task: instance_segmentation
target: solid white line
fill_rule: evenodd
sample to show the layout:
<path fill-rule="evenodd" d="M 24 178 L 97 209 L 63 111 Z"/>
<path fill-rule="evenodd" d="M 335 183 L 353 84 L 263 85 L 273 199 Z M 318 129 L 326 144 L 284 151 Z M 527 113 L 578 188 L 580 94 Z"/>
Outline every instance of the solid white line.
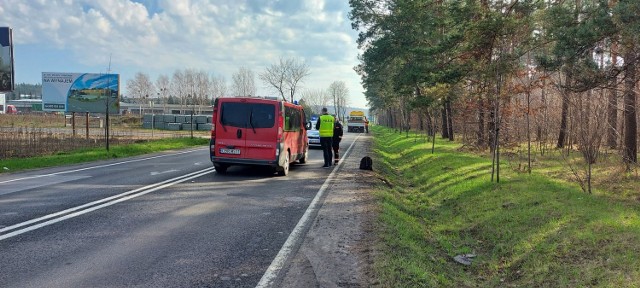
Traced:
<path fill-rule="evenodd" d="M 30 176 L 8 180 L 0 181 L 0 184 L 24 180 L 39 178 L 58 175 L 65 174 L 82 171 L 113 166 L 130 163 L 144 161 L 164 157 L 189 153 L 201 150 L 206 150 L 203 148 L 201 149 L 197 149 L 181 152 L 156 156 L 139 159 L 128 160 L 126 161 L 108 164 L 101 165 L 82 168 L 71 170 L 47 174 Z"/>
<path fill-rule="evenodd" d="M 143 187 L 113 196 L 62 211 L 10 226 L 0 229 L 0 232 L 12 230 L 17 228 L 62 215 L 67 214 L 67 215 L 18 230 L 0 236 L 0 240 L 2 240 L 53 224 L 67 219 L 75 217 L 131 199 L 189 180 L 205 175 L 214 171 L 214 167 L 209 168 L 194 172 L 161 182 Z M 94 205 L 102 203 L 108 201 L 110 202 L 95 206 Z M 77 210 L 81 211 L 74 212 L 76 213 L 66 214 Z M 86 207 L 91 207 L 83 210 L 80 210 Z M 132 194 L 132 193 L 140 192 L 136 194 Z"/>
<path fill-rule="evenodd" d="M 345 157 L 350 151 L 357 141 L 360 136 L 359 134 L 349 147 L 345 153 L 342 160 L 340 160 L 338 165 L 333 167 L 334 168 L 323 184 L 307 209 L 291 233 L 274 259 L 261 278 L 261 279 L 255 288 L 262 288 L 271 287 L 275 284 L 274 282 L 283 268 L 286 262 L 294 251 L 293 250 L 296 243 L 303 237 L 302 233 L 305 229 L 312 219 L 311 218 L 315 211 L 319 209 L 319 202 L 325 193 L 337 170 L 343 165 Z"/>

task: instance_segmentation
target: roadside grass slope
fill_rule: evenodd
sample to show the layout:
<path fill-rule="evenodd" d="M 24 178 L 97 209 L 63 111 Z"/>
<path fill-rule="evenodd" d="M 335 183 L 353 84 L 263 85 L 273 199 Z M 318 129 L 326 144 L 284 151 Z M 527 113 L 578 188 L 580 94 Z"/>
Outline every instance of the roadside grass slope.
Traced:
<path fill-rule="evenodd" d="M 621 200 L 602 193 L 592 195 L 582 192 L 577 185 L 558 178 L 552 179 L 545 173 L 519 173 L 502 165 L 500 183 L 491 183 L 491 159 L 459 151 L 460 144 L 436 140 L 435 153 L 431 155 L 431 144 L 418 140 L 416 135 L 405 135 L 380 126 L 373 127 L 375 156 L 374 165 L 378 174 L 388 183 L 377 186 L 377 195 L 380 207 L 380 253 L 374 265 L 383 287 L 640 287 L 640 210 L 636 200 Z M 468 267 L 452 260 L 457 255 L 469 253 L 477 255 Z"/>

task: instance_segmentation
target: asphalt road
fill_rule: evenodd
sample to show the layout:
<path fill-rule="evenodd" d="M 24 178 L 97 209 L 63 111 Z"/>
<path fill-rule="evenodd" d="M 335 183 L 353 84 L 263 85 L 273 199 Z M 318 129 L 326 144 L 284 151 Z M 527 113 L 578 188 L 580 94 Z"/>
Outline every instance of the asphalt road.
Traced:
<path fill-rule="evenodd" d="M 310 162 L 292 166 L 288 177 L 276 177 L 266 169 L 246 167 L 231 167 L 225 175 L 215 173 L 208 158 L 208 150 L 200 148 L 76 166 L 0 175 L 0 287 L 255 287 L 322 186 L 332 169 L 321 169 L 322 159 L 321 150 L 310 150 Z M 348 133 L 342 145 L 344 152 L 356 136 Z"/>

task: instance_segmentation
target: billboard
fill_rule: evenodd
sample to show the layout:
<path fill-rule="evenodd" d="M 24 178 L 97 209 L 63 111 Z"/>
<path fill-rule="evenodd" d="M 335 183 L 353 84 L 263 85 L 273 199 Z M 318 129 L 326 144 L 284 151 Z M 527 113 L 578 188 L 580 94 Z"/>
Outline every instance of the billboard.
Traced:
<path fill-rule="evenodd" d="M 42 72 L 42 95 L 43 111 L 78 112 L 104 113 L 108 110 L 110 114 L 119 114 L 119 74 L 74 73 L 54 72 Z"/>
<path fill-rule="evenodd" d="M 12 36 L 12 29 L 8 27 L 0 27 L 0 92 L 10 92 L 14 90 L 15 85 L 13 53 Z"/>

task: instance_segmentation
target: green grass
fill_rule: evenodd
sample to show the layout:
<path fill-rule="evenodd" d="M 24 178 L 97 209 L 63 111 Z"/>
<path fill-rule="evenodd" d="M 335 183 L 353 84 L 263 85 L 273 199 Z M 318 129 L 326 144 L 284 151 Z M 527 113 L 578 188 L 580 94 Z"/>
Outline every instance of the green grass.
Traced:
<path fill-rule="evenodd" d="M 210 139 L 201 138 L 197 137 L 192 139 L 188 137 L 184 138 L 169 138 L 124 145 L 116 145 L 110 146 L 109 152 L 104 148 L 99 148 L 83 149 L 67 152 L 59 153 L 55 155 L 27 158 L 18 158 L 0 159 L 0 173 L 7 172 L 12 172 L 29 169 L 57 166 L 109 159 L 127 157 L 157 152 L 167 150 L 180 149 L 194 146 L 207 145 Z"/>
<path fill-rule="evenodd" d="M 640 209 L 635 201 L 622 201 L 605 193 L 590 195 L 582 192 L 576 184 L 557 178 L 552 180 L 546 172 L 518 173 L 502 165 L 500 183 L 491 183 L 491 159 L 460 151 L 460 144 L 437 140 L 435 154 L 431 154 L 431 145 L 416 139 L 415 135 L 406 136 L 376 125 L 372 130 L 375 136 L 376 167 L 379 173 L 390 185 L 379 185 L 376 192 L 380 207 L 380 252 L 375 265 L 382 286 L 389 287 L 640 287 Z M 472 253 L 477 255 L 470 267 L 453 262 L 454 255 Z"/>

